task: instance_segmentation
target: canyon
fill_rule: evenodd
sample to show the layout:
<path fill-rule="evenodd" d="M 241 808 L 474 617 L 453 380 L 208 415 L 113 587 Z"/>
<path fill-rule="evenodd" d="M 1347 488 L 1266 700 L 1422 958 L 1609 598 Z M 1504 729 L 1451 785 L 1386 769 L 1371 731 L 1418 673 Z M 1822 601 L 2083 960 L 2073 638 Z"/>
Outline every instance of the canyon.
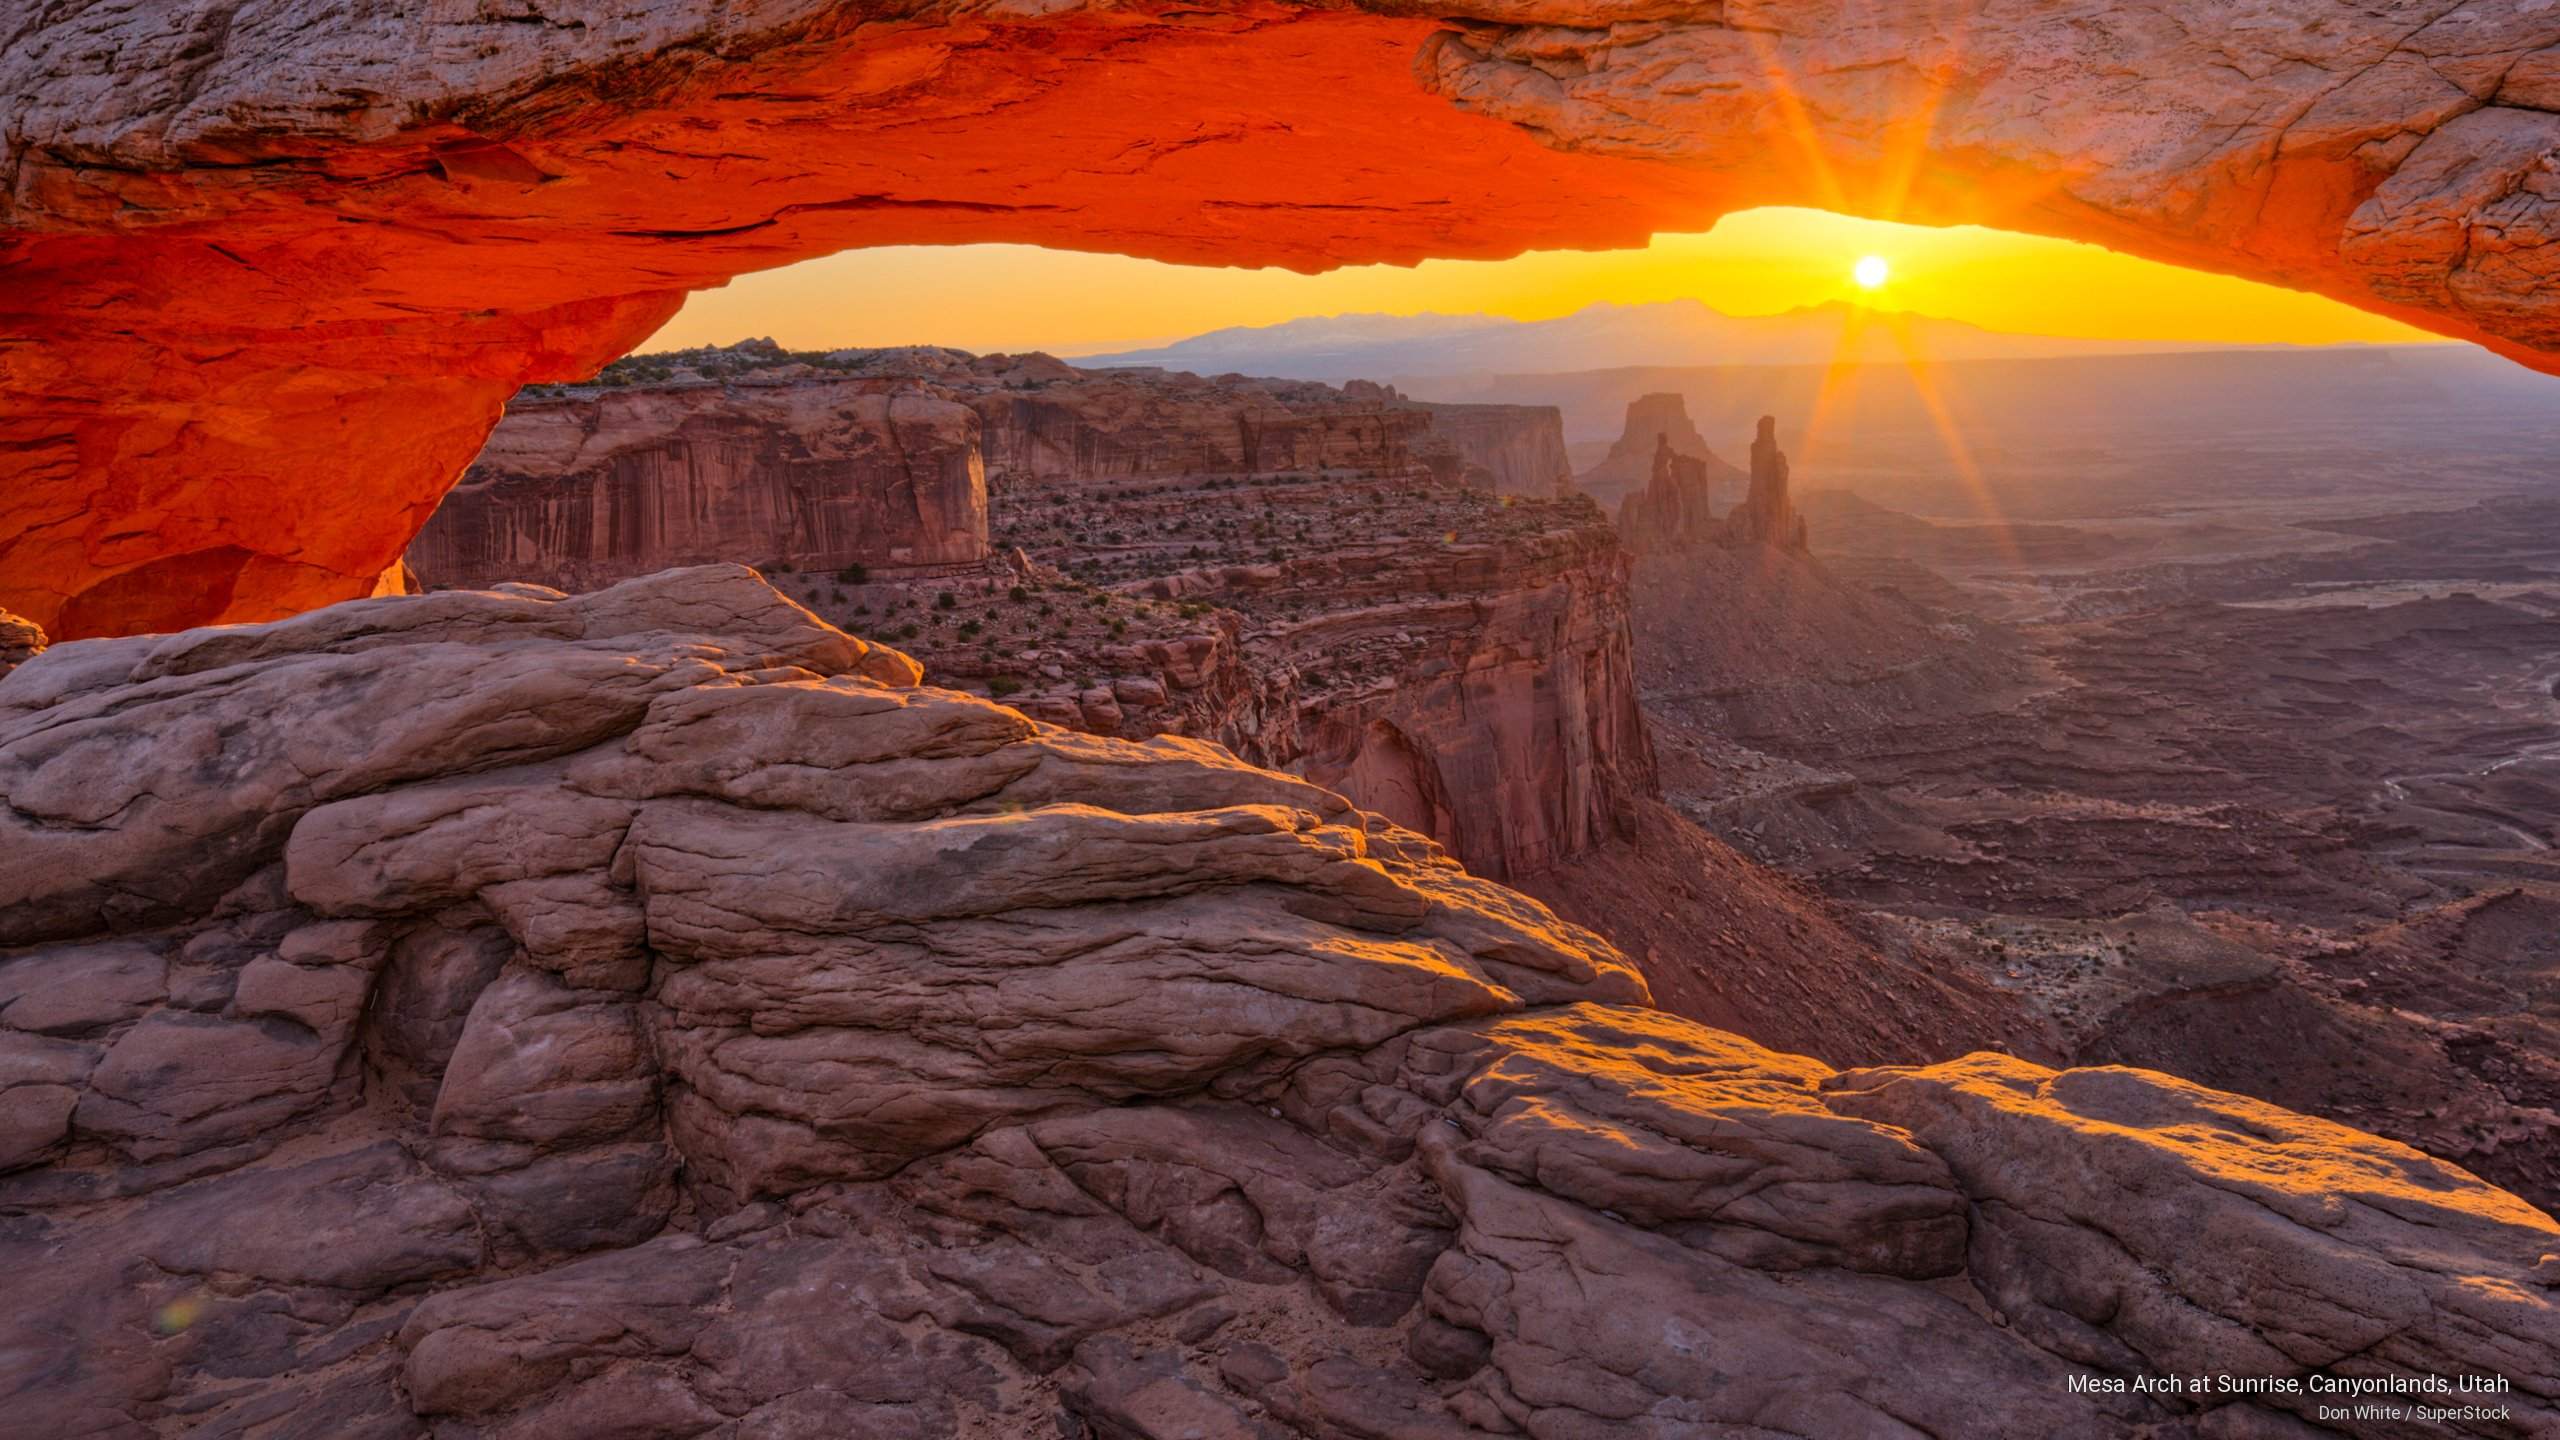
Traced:
<path fill-rule="evenodd" d="M 2377 912 L 2352 951 L 2299 928 L 2376 873 L 2350 833 L 2315 848 L 2334 888 L 2272 885 L 2286 861 L 2220 871 L 2279 909 L 2091 915 L 2071 897 L 2096 858 L 2185 878 L 2134 848 L 1981 839 L 1859 747 L 1997 749 L 2058 663 L 2019 620 L 1977 614 L 1960 530 L 1819 491 L 1799 503 L 1774 422 L 1760 425 L 1744 496 L 1637 550 L 1587 495 L 1513 495 L 1391 389 L 1110 371 L 925 348 L 818 357 L 740 347 L 627 360 L 602 382 L 535 394 L 452 506 L 464 536 L 558 515 L 668 516 L 666 526 L 540 522 L 566 590 L 513 580 L 347 602 L 283 622 L 47 645 L 31 623 L 0 689 L 0 1248 L 27 1281 L 0 1395 L 50 1433 L 1019 1437 L 1911 1434 L 2409 1434 L 2312 1404 L 2308 1379 L 2483 1373 L 2515 1387 L 2450 1432 L 2520 1437 L 2560 1421 L 2560 1227 L 2532 1203 L 2555 1189 L 2534 896 Z M 923 474 L 981 505 L 958 559 L 895 554 L 908 519 L 832 531 L 836 569 L 608 571 L 815 534 L 807 514 L 914 517 Z M 2244 1395 L 2177 1398 L 2107 1384 L 2174 1370 L 2250 1377 Z M 1476 429 L 1548 446 L 1556 412 L 1494 407 Z M 1990 864 L 1897 858 L 1933 819 Z M 2289 772 L 2262 797 L 2201 774 L 2222 805 L 2281 807 Z M 2001 863 L 2013 851 L 2050 878 L 2042 909 Z M 720 484 L 806 503 L 702 506 Z M 2472 666 L 2535 641 L 2488 627 Z"/>
<path fill-rule="evenodd" d="M 1977 1056 L 1932 1067 L 1837 1070 L 1646 1008 L 1646 984 L 1607 941 L 1453 865 L 1424 837 L 1197 742 L 1094 738 L 920 680 L 914 660 L 831 627 L 741 567 L 714 565 L 571 596 L 531 586 L 357 600 L 272 624 L 53 645 L 0 679 L 1 905 L 1 1245 L 14 1279 L 0 1377 L 13 1422 L 49 1435 L 947 1437 L 2016 1434 L 2222 1437 L 2316 1433 L 2306 1375 L 2502 1374 L 2513 1387 L 2442 1433 L 2523 1437 L 2560 1422 L 2560 1226 L 2514 1197 L 2398 1144 L 2158 1075 Z M 2130 1376 L 2210 1372 L 2257 1379 L 2243 1394 L 2158 1395 Z M 2401 1422 L 2319 1420 L 2320 1432 L 2396 1438 Z"/>
<path fill-rule="evenodd" d="M 1633 575 L 1638 676 L 1667 804 L 1740 850 L 1983 979 L 2011 1009 L 2005 1044 L 2051 1063 L 2139 1064 L 2395 1137 L 2550 1206 L 2560 1198 L 2560 1048 L 2549 1031 L 2550 748 L 2560 737 L 2550 686 L 2555 532 L 2545 448 L 2552 398 L 2538 391 L 2429 385 L 2433 363 L 2262 359 L 2249 371 L 2198 357 L 2039 375 L 1949 370 L 1937 378 L 1981 464 L 1959 469 L 1926 416 L 1859 402 L 1844 381 L 1825 468 L 1860 466 L 1856 493 L 1817 488 L 1798 496 L 1811 521 L 1811 553 L 1744 566 L 1711 548 L 1641 556 Z M 2033 398 L 2112 382 L 2107 406 L 2046 405 Z M 2292 395 L 2316 385 L 2336 414 Z"/>
<path fill-rule="evenodd" d="M 1475 872 L 1497 879 L 1548 868 L 1603 841 L 1653 783 L 1629 659 L 1624 564 L 1596 510 L 1557 491 L 1566 466 L 1556 412 L 1532 406 L 1419 406 L 1382 387 L 1076 368 L 1053 360 L 913 348 L 800 359 L 753 346 L 627 359 L 593 386 L 557 387 L 512 414 L 407 556 L 425 584 L 470 587 L 512 577 L 576 590 L 702 559 L 757 557 L 812 611 L 858 631 L 885 624 L 938 676 L 1053 723 L 1130 739 L 1171 733 L 1215 741 L 1252 762 L 1294 770 L 1444 844 Z M 904 508 L 890 523 L 844 524 L 822 537 L 814 517 L 877 510 L 884 498 Z"/>
<path fill-rule="evenodd" d="M 1988 1047 L 2042 1060 L 2140 1063 L 2384 1133 L 2546 1202 L 2560 1195 L 2560 1070 L 2516 995 L 2418 1024 L 2344 992 L 2316 955 L 2357 953 L 2364 930 L 2445 898 L 2436 884 L 2402 879 L 2301 764 L 2255 784 L 2169 753 L 2213 728 L 2197 708 L 2251 690 L 2250 667 L 2289 669 L 2228 634 L 2159 640 L 2149 611 L 2121 629 L 2146 658 L 2106 696 L 2084 662 L 2040 655 L 2025 632 L 1971 614 L 1961 592 L 1900 556 L 1956 557 L 1953 531 L 1827 493 L 1853 556 L 1812 557 L 1771 421 L 1761 422 L 1738 494 L 1716 515 L 1700 438 L 1676 392 L 1638 396 L 1598 480 L 1651 437 L 1654 478 L 1621 502 L 1615 533 L 1588 501 L 1497 496 L 1482 469 L 1458 470 L 1392 390 L 1117 371 L 938 350 L 837 353 L 862 379 L 813 377 L 806 362 L 752 348 L 634 359 L 589 397 L 713 394 L 697 372 L 663 389 L 669 367 L 729 371 L 738 395 L 937 384 L 977 406 L 998 443 L 982 562 L 776 575 L 815 614 L 910 647 L 935 677 L 1067 728 L 1123 738 L 1186 735 L 1309 779 L 1438 842 L 1475 873 L 1515 882 L 1620 944 L 1672 1012 L 1844 1064 L 1925 1063 Z M 2327 939 L 2277 938 L 2217 914 L 2272 906 L 2280 925 L 2323 925 Z M 2012 775 L 2057 794 L 1952 800 L 1946 793 Z M 2475 635 L 2478 659 L 2537 648 L 2531 633 L 2491 626 Z M 2040 706 L 2055 664 L 2083 671 L 2061 711 Z M 2459 666 L 2406 693 L 2413 714 L 2461 676 Z M 2176 656 L 2196 644 L 2237 664 L 2202 674 Z M 1804 875 L 1820 893 L 1790 891 L 1751 859 Z M 2142 913 L 2165 900 L 2205 913 L 2202 925 Z M 2129 748 L 2126 715 L 2166 732 Z M 2355 750 L 2346 728 L 2302 745 Z M 2089 760 L 2060 760 L 2059 744 L 2098 746 Z M 2040 540 L 2058 560 L 2102 552 Z M 1487 409 L 1488 426 L 1532 412 Z"/>
<path fill-rule="evenodd" d="M 780 3 L 743 11 L 695 0 L 576 10 L 555 25 L 492 10 L 420 30 L 374 12 L 217 0 L 173 25 L 158 13 L 83 4 L 30 16 L 0 60 L 0 244 L 14 344 L 0 372 L 0 431 L 16 480 L 0 517 L 0 603 L 66 639 L 267 618 L 374 591 L 522 384 L 582 378 L 662 325 L 690 289 L 851 245 L 1004 241 L 1098 248 L 1180 261 L 1297 266 L 1507 255 L 1532 246 L 1628 245 L 1750 206 L 1783 204 L 2046 233 L 2323 293 L 2548 367 L 2560 346 L 2549 282 L 2559 17 L 2535 8 L 2126 0 L 2096 13 L 2064 0 L 1967 0 L 1946 10 L 1878 12 L 1849 0 L 1755 0 L 1729 7 L 1511 0 L 1421 12 L 1403 3 L 1181 7 Z"/>
<path fill-rule="evenodd" d="M 794 353 L 767 341 L 620 359 L 700 288 L 845 247 L 1010 242 L 1298 270 L 1637 243 L 1766 204 L 2030 231 L 2318 292 L 2559 373 L 2560 8 L 2295 0 L 1847 0 L 1116 3 L 566 0 L 437 11 L 215 0 L 177 10 L 71 2 L 14 18 L 0 79 L 0 1257 L 0 1416 L 42 1436 L 232 1440 L 1246 1440 L 2524 1437 L 2560 1432 L 2560 879 L 2560 507 L 2535 409 L 2441 356 L 2115 357 L 2009 365 L 1291 380 L 914 347 Z M 2333 1400 L 2430 1379 L 2484 1385 L 2420 1419 Z"/>

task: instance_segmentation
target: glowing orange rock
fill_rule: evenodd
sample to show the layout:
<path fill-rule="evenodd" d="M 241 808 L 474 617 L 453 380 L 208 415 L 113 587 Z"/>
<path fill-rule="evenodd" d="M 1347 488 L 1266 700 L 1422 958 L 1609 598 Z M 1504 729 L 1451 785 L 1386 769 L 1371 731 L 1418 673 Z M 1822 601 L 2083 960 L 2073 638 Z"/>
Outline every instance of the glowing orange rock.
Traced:
<path fill-rule="evenodd" d="M 12 36 L 0 73 L 11 122 L 0 177 L 0 598 L 62 638 L 274 616 L 371 589 L 521 382 L 576 377 L 650 333 L 692 288 L 847 246 L 1008 240 L 1216 263 L 1299 267 L 1630 244 L 1752 204 L 1801 203 L 1927 220 L 1979 219 L 2318 290 L 2553 366 L 2560 347 L 2550 156 L 2560 139 L 2560 11 L 2473 6 L 2421 26 L 2343 6 L 2314 25 L 2277 0 L 2148 0 L 2099 25 L 2077 0 L 1877 8 L 1864 0 L 1478 0 L 1424 19 L 1404 0 L 1319 11 L 1276 1 L 1182 9 L 990 0 L 911 10 L 797 0 L 749 8 L 668 0 L 535 23 L 499 11 L 433 24 L 315 4 L 74 8 Z"/>

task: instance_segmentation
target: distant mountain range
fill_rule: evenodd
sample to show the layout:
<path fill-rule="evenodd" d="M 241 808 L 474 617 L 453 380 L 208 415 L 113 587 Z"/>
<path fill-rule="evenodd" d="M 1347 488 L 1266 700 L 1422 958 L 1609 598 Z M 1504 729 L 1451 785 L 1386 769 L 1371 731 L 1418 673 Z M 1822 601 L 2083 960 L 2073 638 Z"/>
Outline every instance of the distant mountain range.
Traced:
<path fill-rule="evenodd" d="M 2194 342 L 2105 340 L 1998 332 L 1965 322 L 1834 302 L 1766 316 L 1729 316 L 1693 298 L 1631 305 L 1597 304 L 1560 319 L 1526 322 L 1485 314 L 1396 316 L 1359 314 L 1298 319 L 1271 326 L 1226 328 L 1153 349 L 1071 357 L 1080 366 L 1151 365 L 1206 374 L 1228 373 L 1317 380 L 1498 373 L 1559 372 L 1632 366 L 1771 365 L 1900 360 L 1908 354 L 1935 361 L 2053 358 L 2287 348 Z"/>

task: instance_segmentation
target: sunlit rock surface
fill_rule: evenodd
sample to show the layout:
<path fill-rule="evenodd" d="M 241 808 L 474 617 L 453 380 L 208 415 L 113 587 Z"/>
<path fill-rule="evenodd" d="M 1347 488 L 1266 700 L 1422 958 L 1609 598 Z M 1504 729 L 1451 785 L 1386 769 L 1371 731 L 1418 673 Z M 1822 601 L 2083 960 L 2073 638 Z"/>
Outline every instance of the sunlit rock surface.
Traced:
<path fill-rule="evenodd" d="M 523 381 L 575 379 L 658 328 L 690 288 L 851 245 L 1013 240 L 1221 264 L 1327 265 L 1633 243 L 1753 205 L 1798 204 L 1933 221 L 1987 221 L 2318 291 L 2549 366 L 2560 345 L 2550 281 L 2560 9 L 2420 0 L 1986 0 L 1883 8 L 1861 0 L 1485 0 L 1432 11 L 1400 0 L 1173 9 L 1111 4 L 575 3 L 458 13 L 427 26 L 392 11 L 216 0 L 174 16 L 163 7 L 53 6 L 12 29 L 1 67 L 0 240 L 13 345 L 0 370 L 0 438 L 15 466 L 0 524 L 0 601 L 66 639 L 270 617 L 372 592 Z"/>
<path fill-rule="evenodd" d="M 1139 1436 L 2190 1436 L 2410 1433 L 2385 1424 L 2317 1420 L 2312 1400 L 2083 1393 L 2073 1374 L 2504 1374 L 2511 1418 L 2439 1432 L 2522 1437 L 2560 1424 L 2560 1227 L 2513 1197 L 2390 1142 L 2138 1071 L 2053 1072 L 1992 1055 L 1919 1070 L 1838 1071 L 1644 1008 L 1646 988 L 1610 946 L 1324 790 L 1187 741 L 1105 741 L 921 683 L 911 661 L 832 629 L 736 567 L 703 567 L 572 598 L 529 587 L 357 601 L 272 625 L 54 646 L 0 683 L 0 1267 L 0 1415 L 41 1436 Z"/>

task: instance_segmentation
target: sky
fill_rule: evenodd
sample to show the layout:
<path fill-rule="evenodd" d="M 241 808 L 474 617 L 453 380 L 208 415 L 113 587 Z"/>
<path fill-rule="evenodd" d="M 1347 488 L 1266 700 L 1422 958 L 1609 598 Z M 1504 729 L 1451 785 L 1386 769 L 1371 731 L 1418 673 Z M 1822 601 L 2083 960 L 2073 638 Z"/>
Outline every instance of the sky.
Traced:
<path fill-rule="evenodd" d="M 745 277 L 695 296 L 643 351 L 769 337 L 794 350 L 933 343 L 979 352 L 1041 350 L 1065 356 L 1151 345 L 1215 329 L 1345 313 L 1486 313 L 1524 320 L 1552 319 L 1594 304 L 1695 298 L 1732 315 L 1766 314 L 1843 298 L 2016 332 L 2126 339 L 2312 343 L 2429 340 L 2427 333 L 2316 296 L 2135 259 L 2096 247 L 1973 227 L 1930 228 L 1856 219 L 1811 210 L 1765 209 L 1729 216 L 1710 233 L 1661 235 L 1646 250 L 1533 252 L 1505 261 L 1430 261 L 1414 267 L 1360 266 L 1311 277 L 1287 271 L 1200 267 L 1016 245 L 883 248 L 851 251 Z M 1884 261 L 1884 283 L 1861 287 L 1853 272 L 1870 257 Z"/>

